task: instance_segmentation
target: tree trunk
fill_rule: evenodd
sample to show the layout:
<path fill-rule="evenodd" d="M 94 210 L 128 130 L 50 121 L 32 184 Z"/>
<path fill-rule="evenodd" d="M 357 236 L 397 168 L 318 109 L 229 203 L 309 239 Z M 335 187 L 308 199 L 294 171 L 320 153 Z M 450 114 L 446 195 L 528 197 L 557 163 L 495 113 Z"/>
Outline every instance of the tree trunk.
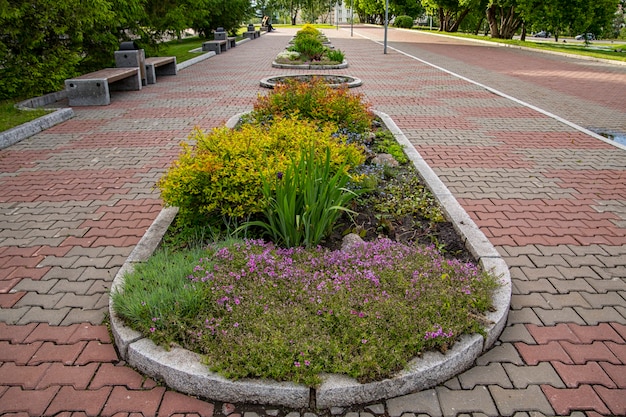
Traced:
<path fill-rule="evenodd" d="M 467 16 L 471 9 L 467 8 L 466 8 L 457 16 L 456 20 L 449 29 L 449 32 L 457 32 L 461 22 Z"/>
<path fill-rule="evenodd" d="M 521 28 L 522 27 L 521 37 L 521 41 L 525 41 L 526 37 L 526 27 L 524 23 L 522 22 Z"/>
<path fill-rule="evenodd" d="M 439 31 L 445 31 L 445 16 L 443 8 L 440 7 L 438 10 L 439 20 Z"/>
<path fill-rule="evenodd" d="M 500 31 L 498 26 L 497 15 L 497 7 L 493 4 L 487 8 L 486 15 L 490 29 L 490 33 L 492 38 L 500 38 Z"/>

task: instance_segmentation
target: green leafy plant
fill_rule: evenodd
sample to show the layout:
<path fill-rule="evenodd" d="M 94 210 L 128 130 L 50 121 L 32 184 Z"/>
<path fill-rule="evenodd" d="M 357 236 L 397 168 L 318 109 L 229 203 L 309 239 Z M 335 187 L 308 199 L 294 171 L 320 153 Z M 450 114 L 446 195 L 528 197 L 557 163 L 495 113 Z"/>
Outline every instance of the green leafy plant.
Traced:
<path fill-rule="evenodd" d="M 340 50 L 333 49 L 329 49 L 326 54 L 328 59 L 329 60 L 335 62 L 342 63 L 344 60 L 344 53 Z"/>
<path fill-rule="evenodd" d="M 387 131 L 380 131 L 376 133 L 376 145 L 374 151 L 382 153 L 387 153 L 393 156 L 396 161 L 401 164 L 405 164 L 408 163 L 408 159 L 404 151 L 402 146 L 396 141 L 391 132 Z"/>
<path fill-rule="evenodd" d="M 326 49 L 320 40 L 315 36 L 305 35 L 307 36 L 299 36 L 295 38 L 294 43 L 295 50 L 305 56 L 308 60 L 315 61 L 319 61 L 324 53 Z"/>
<path fill-rule="evenodd" d="M 410 16 L 402 15 L 404 16 L 397 16 L 394 21 L 393 26 L 395 27 L 411 29 L 413 26 L 414 19 Z"/>
<path fill-rule="evenodd" d="M 324 159 L 317 157 L 315 148 L 311 147 L 300 152 L 300 161 L 292 161 L 284 173 L 278 172 L 276 181 L 264 179 L 264 196 L 268 203 L 263 213 L 265 219 L 247 223 L 248 226 L 257 226 L 262 228 L 276 244 L 287 247 L 301 246 L 312 247 L 318 245 L 322 239 L 328 235 L 340 215 L 344 212 L 351 212 L 347 207 L 349 203 L 357 194 L 347 188 L 352 177 L 342 168 L 332 172 L 330 148 L 326 148 Z"/>

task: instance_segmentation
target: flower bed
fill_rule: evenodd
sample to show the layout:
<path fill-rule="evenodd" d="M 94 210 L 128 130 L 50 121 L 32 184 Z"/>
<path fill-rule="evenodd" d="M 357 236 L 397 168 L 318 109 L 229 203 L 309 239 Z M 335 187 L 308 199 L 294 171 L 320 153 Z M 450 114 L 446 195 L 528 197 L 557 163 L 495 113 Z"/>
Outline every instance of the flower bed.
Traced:
<path fill-rule="evenodd" d="M 461 259 L 444 258 L 434 247 L 415 246 L 421 240 L 431 241 L 443 217 L 426 189 L 410 186 L 415 194 L 405 201 L 407 178 L 400 177 L 395 169 L 409 169 L 407 165 L 373 167 L 359 163 L 355 153 L 347 159 L 342 147 L 364 146 L 365 154 L 380 152 L 382 146 L 391 153 L 397 153 L 383 136 L 368 134 L 355 126 L 369 126 L 372 120 L 359 116 L 364 109 L 354 97 L 315 86 L 292 85 L 262 99 L 241 126 L 275 124 L 282 114 L 293 114 L 293 106 L 297 101 L 298 117 L 306 118 L 318 114 L 315 124 L 328 127 L 336 139 L 332 170 L 327 151 L 325 168 L 342 177 L 349 174 L 354 182 L 349 187 L 345 182 L 340 189 L 352 190 L 357 198 L 343 208 L 354 215 L 367 207 L 380 207 L 379 215 L 370 217 L 369 223 L 347 217 L 327 229 L 321 241 L 303 240 L 307 250 L 297 247 L 285 249 L 260 241 L 225 242 L 175 254 L 163 251 L 154 271 L 140 264 L 113 293 L 113 323 L 120 317 L 144 336 L 167 348 L 183 346 L 203 354 L 209 367 L 232 380 L 244 378 L 297 382 L 317 387 L 321 404 L 338 405 L 337 399 L 329 400 L 338 387 L 327 388 L 327 381 L 319 378 L 323 373 L 336 373 L 356 378 L 367 387 L 382 387 L 407 377 L 403 369 L 412 359 L 433 349 L 452 352 L 452 357 L 463 357 L 461 366 L 467 366 L 483 345 L 474 337 L 468 346 L 464 333 L 471 334 L 489 327 L 487 346 L 494 342 L 493 330 L 500 333 L 504 308 L 499 304 L 496 324 L 489 324 L 494 278 Z M 238 224 L 237 230 L 253 233 L 258 221 L 270 226 L 266 231 L 278 230 L 271 217 L 286 213 L 289 197 L 295 197 L 293 216 L 303 224 L 316 215 L 307 210 L 316 204 L 297 203 L 302 186 L 280 198 L 271 196 L 287 178 L 299 175 L 289 171 L 307 153 L 281 160 L 288 165 L 264 164 L 276 168 L 257 177 L 264 192 L 246 201 L 266 203 L 258 208 L 251 207 L 257 220 Z M 214 175 L 221 163 L 213 157 L 202 160 L 190 159 L 198 173 L 186 172 L 183 176 L 196 179 L 209 174 L 208 181 L 219 184 Z M 369 240 L 346 252 L 332 245 L 340 239 L 332 233 L 345 228 Z M 237 149 L 217 141 L 210 135 L 195 144 L 200 149 L 227 150 L 227 160 L 237 160 Z M 201 218 L 224 219 L 223 204 L 205 206 Z M 254 136 L 245 131 L 240 137 L 249 144 L 240 148 L 249 162 Z M 190 210 L 199 206 L 192 200 L 190 207 L 182 207 L 182 218 L 191 223 L 199 219 Z M 366 388 L 368 401 L 379 398 L 381 388 Z M 423 385 L 412 376 L 410 383 L 402 382 L 403 390 Z M 241 206 L 242 199 L 227 200 L 233 209 Z M 273 240 L 294 246 L 279 233 Z M 124 358 L 130 351 L 129 342 L 120 349 Z M 336 211 L 341 204 L 331 202 L 326 209 Z M 242 183 L 234 188 L 242 195 L 247 195 Z M 400 232 L 405 228 L 414 230 L 412 237 Z M 378 238 L 382 234 L 394 235 L 394 240 Z M 178 162 L 173 169 L 183 169 L 187 163 Z M 383 209 L 396 202 L 393 212 Z M 417 229 L 408 226 L 411 219 L 418 225 Z M 351 397 L 360 401 L 364 391 Z M 216 398 L 234 402 L 233 396 Z M 227 169 L 231 175 L 239 175 L 238 170 Z M 296 405 L 285 398 L 280 404 Z M 472 222 L 465 219 L 458 223 L 466 226 Z M 261 149 L 276 147 L 268 142 Z M 448 256 L 458 250 L 450 246 Z M 299 149 L 287 142 L 287 149 Z M 165 183 L 176 183 L 171 176 Z M 305 181 L 305 188 L 315 184 Z"/>
<path fill-rule="evenodd" d="M 311 25 L 306 25 L 298 32 L 286 50 L 278 54 L 272 64 L 273 67 L 288 69 L 337 69 L 346 68 L 348 65 L 342 52 L 333 48 L 320 31 L 316 29 Z"/>

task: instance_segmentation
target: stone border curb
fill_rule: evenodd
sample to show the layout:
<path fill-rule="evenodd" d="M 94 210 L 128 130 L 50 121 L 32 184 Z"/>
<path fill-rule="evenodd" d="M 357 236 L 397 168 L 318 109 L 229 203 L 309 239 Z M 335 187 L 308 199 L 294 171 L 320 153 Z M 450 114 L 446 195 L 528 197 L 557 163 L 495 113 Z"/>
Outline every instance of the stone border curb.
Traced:
<path fill-rule="evenodd" d="M 476 334 L 463 336 L 447 353 L 427 352 L 421 357 L 413 359 L 405 369 L 392 378 L 364 384 L 343 375 L 325 375 L 319 388 L 313 390 L 301 385 L 267 380 L 252 380 L 230 381 L 210 371 L 202 364 L 200 355 L 181 348 L 175 348 L 167 351 L 135 331 L 126 327 L 115 313 L 110 302 L 109 308 L 112 333 L 122 358 L 146 375 L 165 382 L 169 387 L 185 393 L 219 401 L 235 403 L 252 403 L 300 408 L 308 407 L 322 409 L 372 402 L 408 394 L 416 391 L 430 388 L 469 368 L 479 356 L 494 344 L 505 326 L 511 298 L 511 285 L 508 267 L 496 250 L 388 115 L 380 112 L 374 112 L 380 117 L 402 146 L 423 180 L 437 199 L 467 247 L 480 263 L 481 267 L 499 277 L 501 286 L 494 295 L 494 311 L 486 316 L 492 322 L 486 329 L 486 339 Z M 172 208 L 164 208 L 115 277 L 111 289 L 111 293 L 122 290 L 124 273 L 132 271 L 133 265 L 146 259 L 159 244 L 163 235 L 178 212 Z M 240 114 L 229 119 L 225 126 L 234 127 L 240 118 Z"/>
<path fill-rule="evenodd" d="M 272 62 L 272 67 L 276 68 L 287 69 L 296 69 L 311 70 L 315 70 L 344 69 L 348 67 L 348 63 L 345 59 L 341 64 L 333 65 L 325 65 L 303 64 L 286 64 L 278 63 L 275 61 Z"/>
<path fill-rule="evenodd" d="M 261 87 L 273 89 L 276 84 L 277 83 L 271 80 L 283 77 L 299 76 L 322 77 L 329 75 L 330 74 L 313 74 L 309 73 L 307 74 L 287 74 L 277 75 L 269 77 L 264 78 L 260 80 L 260 85 Z M 352 81 L 347 83 L 337 84 L 327 84 L 332 88 L 337 88 L 344 84 L 345 84 L 350 88 L 358 87 L 362 85 L 362 80 L 358 78 L 348 75 L 340 75 L 340 77 L 344 77 L 352 79 Z"/>
<path fill-rule="evenodd" d="M 70 119 L 74 117 L 74 111 L 70 108 L 60 108 L 48 114 L 0 133 L 0 149 L 6 148 L 38 133 Z M 65 98 L 67 94 L 65 91 L 61 91 L 23 101 L 17 104 L 17 107 L 28 110 L 44 106 Z"/>

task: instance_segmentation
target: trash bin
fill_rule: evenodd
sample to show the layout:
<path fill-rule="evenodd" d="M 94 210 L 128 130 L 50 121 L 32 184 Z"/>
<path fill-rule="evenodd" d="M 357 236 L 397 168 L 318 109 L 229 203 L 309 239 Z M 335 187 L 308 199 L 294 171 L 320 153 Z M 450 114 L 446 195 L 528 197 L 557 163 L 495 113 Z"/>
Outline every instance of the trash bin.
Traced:
<path fill-rule="evenodd" d="M 219 27 L 215 30 L 214 35 L 214 40 L 227 40 L 227 34 L 223 27 Z"/>

